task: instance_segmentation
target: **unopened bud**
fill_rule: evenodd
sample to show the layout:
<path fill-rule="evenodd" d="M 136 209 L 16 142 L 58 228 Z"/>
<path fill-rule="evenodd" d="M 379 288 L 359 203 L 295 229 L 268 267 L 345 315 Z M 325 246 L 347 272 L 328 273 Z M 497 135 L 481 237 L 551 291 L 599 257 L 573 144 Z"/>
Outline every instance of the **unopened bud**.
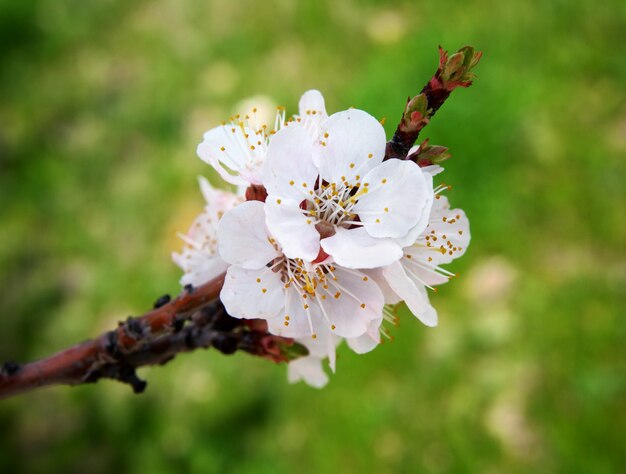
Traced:
<path fill-rule="evenodd" d="M 403 124 L 406 130 L 417 130 L 423 127 L 428 121 L 428 100 L 425 94 L 422 93 L 414 97 L 407 103 L 403 117 Z"/>
<path fill-rule="evenodd" d="M 307 356 L 309 353 L 308 349 L 303 345 L 296 342 L 290 344 L 282 343 L 282 342 L 278 344 L 280 352 L 284 356 L 287 361 L 291 361 L 300 357 Z"/>
<path fill-rule="evenodd" d="M 452 157 L 447 147 L 435 145 L 428 145 L 428 139 L 421 144 L 416 151 L 408 156 L 408 159 L 417 163 L 421 167 L 423 167 L 441 163 Z"/>

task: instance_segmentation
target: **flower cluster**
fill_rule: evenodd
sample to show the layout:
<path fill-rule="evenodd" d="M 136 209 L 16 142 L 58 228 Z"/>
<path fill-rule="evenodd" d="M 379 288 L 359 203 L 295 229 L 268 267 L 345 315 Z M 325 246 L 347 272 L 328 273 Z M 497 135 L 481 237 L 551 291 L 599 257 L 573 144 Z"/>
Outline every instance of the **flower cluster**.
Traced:
<path fill-rule="evenodd" d="M 388 332 L 382 324 L 396 321 L 391 306 L 403 300 L 414 315 L 429 327 L 437 325 L 437 314 L 426 293 L 454 275 L 440 266 L 464 254 L 470 240 L 469 223 L 462 209 L 451 209 L 442 186 L 433 187 L 433 176 L 444 170 L 438 165 L 422 167 L 410 160 L 385 159 L 386 137 L 382 124 L 363 110 L 350 109 L 328 116 L 322 95 L 313 89 L 301 96 L 299 114 L 287 119 L 281 107 L 272 127 L 258 122 L 254 108 L 250 115 L 232 117 L 230 122 L 208 131 L 197 151 L 200 158 L 213 167 L 226 182 L 238 186 L 237 194 L 213 189 L 205 179 L 199 183 L 208 205 L 183 238 L 186 247 L 172 258 L 185 271 L 180 283 L 198 285 L 227 272 L 220 298 L 229 314 L 236 318 L 266 320 L 269 333 L 294 339 L 309 348 L 309 356 L 289 362 L 289 380 L 303 380 L 314 386 L 321 387 L 329 380 L 321 364 L 326 358 L 334 372 L 336 347 L 344 338 L 351 349 L 360 354 L 374 349 Z"/>

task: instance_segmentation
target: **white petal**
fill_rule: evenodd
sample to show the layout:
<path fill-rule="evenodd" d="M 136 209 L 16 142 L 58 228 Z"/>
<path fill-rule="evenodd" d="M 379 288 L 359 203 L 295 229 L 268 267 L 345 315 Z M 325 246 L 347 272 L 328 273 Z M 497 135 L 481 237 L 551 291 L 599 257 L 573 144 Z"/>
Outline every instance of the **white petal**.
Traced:
<path fill-rule="evenodd" d="M 275 246 L 270 243 L 265 221 L 264 204 L 258 201 L 248 201 L 227 212 L 219 223 L 217 231 L 219 251 L 220 255 L 226 262 L 250 269 L 257 269 L 263 267 L 281 254 Z"/>
<path fill-rule="evenodd" d="M 316 90 L 309 90 L 302 95 L 299 102 L 299 116 L 297 119 L 302 125 L 314 142 L 318 140 L 320 133 L 320 125 L 328 116 L 326 111 L 324 99 L 321 93 Z"/>
<path fill-rule="evenodd" d="M 351 338 L 345 339 L 348 345 L 356 354 L 363 354 L 371 351 L 381 342 L 379 329 L 382 322 L 382 318 L 372 321 L 366 333 L 356 338 Z"/>
<path fill-rule="evenodd" d="M 433 177 L 439 174 L 444 171 L 444 168 L 439 165 L 428 165 L 430 166 L 423 167 L 421 168 L 424 173 L 428 174 L 432 177 Z"/>
<path fill-rule="evenodd" d="M 299 202 L 310 196 L 309 191 L 314 190 L 318 172 L 312 161 L 312 143 L 305 130 L 301 127 L 288 127 L 280 130 L 273 136 L 268 147 L 266 164 L 264 168 L 263 183 L 269 195 L 278 195 L 294 199 Z"/>
<path fill-rule="evenodd" d="M 415 247 L 405 248 L 405 255 L 401 261 L 406 273 L 411 272 L 411 277 L 418 287 L 427 285 L 432 286 L 440 285 L 449 282 L 449 277 L 436 271 L 435 267 L 432 263 L 427 261 L 426 255 L 432 255 L 432 251 L 425 254 L 423 248 L 418 249 Z"/>
<path fill-rule="evenodd" d="M 280 244 L 285 255 L 290 258 L 300 258 L 310 261 L 314 260 L 319 252 L 319 234 L 315 227 L 315 221 L 304 215 L 297 201 L 287 198 L 271 195 L 266 198 L 265 208 L 267 215 L 267 226 L 272 234 Z"/>
<path fill-rule="evenodd" d="M 390 305 L 394 305 L 402 301 L 402 300 L 393 290 L 389 285 L 386 279 L 383 275 L 382 268 L 376 268 L 372 269 L 362 270 L 368 277 L 373 279 L 379 287 L 383 294 L 385 299 L 385 304 Z"/>
<path fill-rule="evenodd" d="M 432 261 L 435 265 L 448 263 L 464 254 L 470 242 L 471 237 L 468 218 L 463 210 L 459 209 L 451 209 L 448 201 L 446 197 L 440 195 L 435 201 L 428 226 L 422 236 L 420 236 L 419 243 L 424 246 L 430 244 L 430 248 L 438 250 L 432 252 Z"/>
<path fill-rule="evenodd" d="M 327 116 L 324 98 L 320 91 L 312 89 L 305 92 L 301 97 L 299 101 L 299 114 L 302 118 L 307 115 L 316 116 Z"/>
<path fill-rule="evenodd" d="M 184 274 L 179 281 L 182 286 L 189 284 L 195 286 L 199 286 L 215 278 L 225 272 L 229 265 L 218 256 L 208 254 L 207 252 L 201 252 L 187 249 L 179 254 L 173 253 L 172 257 L 175 263 L 184 270 Z"/>
<path fill-rule="evenodd" d="M 329 379 L 328 375 L 324 372 L 321 359 L 317 357 L 309 356 L 305 357 L 301 357 L 288 363 L 288 379 L 290 383 L 294 383 L 302 381 L 315 388 L 322 388 L 328 383 Z"/>
<path fill-rule="evenodd" d="M 431 322 L 431 324 L 426 324 L 432 327 L 436 326 L 438 323 L 438 315 L 436 310 L 430 303 L 427 288 L 421 285 L 420 290 L 423 297 L 427 302 L 426 308 L 420 320 L 427 321 Z"/>
<path fill-rule="evenodd" d="M 228 269 L 223 287 L 220 294 L 220 298 L 228 314 L 236 318 L 255 319 L 268 319 L 276 317 L 283 309 L 285 300 L 283 284 L 278 273 L 273 272 L 268 268 L 250 270 L 234 265 Z"/>
<path fill-rule="evenodd" d="M 320 240 L 321 245 L 325 252 L 332 256 L 335 262 L 340 265 L 350 268 L 373 268 L 388 265 L 402 257 L 403 253 L 401 248 L 397 243 L 390 239 L 379 239 L 371 237 L 364 228 L 360 228 L 350 229 L 338 228 L 334 236 Z"/>
<path fill-rule="evenodd" d="M 430 220 L 433 207 L 434 198 L 433 181 L 432 175 L 423 172 L 424 179 L 426 184 L 426 199 L 417 223 L 412 227 L 404 237 L 401 237 L 396 240 L 399 245 L 405 247 L 413 244 L 424 231 Z"/>
<path fill-rule="evenodd" d="M 224 180 L 234 185 L 261 184 L 261 170 L 265 157 L 265 144 L 259 146 L 255 140 L 257 136 L 254 131 L 248 128 L 234 125 L 223 125 L 210 130 L 204 134 L 204 140 L 197 146 L 197 154 L 204 161 L 214 167 Z"/>
<path fill-rule="evenodd" d="M 405 270 L 400 262 L 397 262 L 384 268 L 383 273 L 392 289 L 403 299 L 412 313 L 426 325 L 431 327 L 437 325 L 437 316 L 430 307 L 427 296 L 422 285 L 414 281 Z"/>
<path fill-rule="evenodd" d="M 293 284 L 284 292 L 284 310 L 274 318 L 268 320 L 268 329 L 270 333 L 280 336 L 293 338 L 312 339 L 312 335 L 324 332 L 319 309 L 308 295 L 305 299 Z"/>
<path fill-rule="evenodd" d="M 414 162 L 392 159 L 383 163 L 372 170 L 363 178 L 363 183 L 369 183 L 368 192 L 359 198 L 354 208 L 354 212 L 358 214 L 368 233 L 375 237 L 386 237 L 399 238 L 405 236 L 411 228 L 415 227 L 424 215 L 422 231 L 426 225 L 428 214 L 425 209 L 432 194 L 432 190 L 419 167 Z"/>
<path fill-rule="evenodd" d="M 340 183 L 345 180 L 352 183 L 359 181 L 356 177 L 357 175 L 361 178 L 370 170 L 382 162 L 384 156 L 386 144 L 386 137 L 383 127 L 374 117 L 363 111 L 356 109 L 350 109 L 334 114 L 321 124 L 320 135 L 320 142 L 315 148 L 315 160 L 319 167 L 321 176 L 328 182 Z"/>
<path fill-rule="evenodd" d="M 325 324 L 330 324 L 331 331 L 341 337 L 351 338 L 360 336 L 368 330 L 372 321 L 382 318 L 382 311 L 384 304 L 384 297 L 376 283 L 361 272 L 339 268 L 335 268 L 333 273 L 335 278 L 327 279 L 328 289 L 318 287 L 318 301 L 322 310 L 322 316 Z M 322 301 L 321 294 L 326 297 Z"/>
<path fill-rule="evenodd" d="M 420 149 L 420 145 L 413 145 L 409 150 L 407 154 L 407 156 L 409 156 L 414 153 L 418 151 Z"/>
<path fill-rule="evenodd" d="M 336 348 L 343 339 L 333 333 L 330 329 L 320 325 L 316 329 L 316 338 L 308 337 L 296 339 L 296 341 L 304 345 L 308 350 L 310 356 L 317 357 L 322 359 L 327 358 L 332 371 L 335 372 L 336 360 Z"/>
<path fill-rule="evenodd" d="M 206 178 L 199 176 L 198 179 L 200 188 L 208 208 L 216 213 L 224 212 L 231 209 L 241 202 L 241 198 L 233 193 L 219 189 L 214 188 Z"/>

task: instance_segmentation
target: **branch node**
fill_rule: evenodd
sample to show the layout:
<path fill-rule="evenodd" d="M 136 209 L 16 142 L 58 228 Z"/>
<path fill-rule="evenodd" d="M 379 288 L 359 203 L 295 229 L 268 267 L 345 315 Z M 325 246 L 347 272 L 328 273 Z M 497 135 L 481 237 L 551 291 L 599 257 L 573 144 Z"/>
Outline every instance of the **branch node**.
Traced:
<path fill-rule="evenodd" d="M 120 372 L 117 378 L 120 381 L 131 385 L 132 389 L 135 394 L 139 394 L 144 392 L 147 386 L 147 382 L 139 378 L 136 373 L 135 369 L 129 366 L 125 365 L 120 368 Z"/>
<path fill-rule="evenodd" d="M 12 376 L 16 374 L 21 370 L 21 366 L 19 363 L 12 361 L 8 361 L 3 364 L 1 369 L 0 370 L 0 374 L 3 375 L 8 376 Z"/>
<path fill-rule="evenodd" d="M 181 331 L 185 324 L 186 318 L 183 317 L 179 315 L 176 315 L 173 320 L 172 323 L 172 329 L 174 333 L 177 333 Z"/>
<path fill-rule="evenodd" d="M 116 331 L 110 331 L 106 333 L 106 342 L 105 349 L 107 353 L 117 360 L 120 356 L 120 351 L 119 346 L 118 335 Z"/>
<path fill-rule="evenodd" d="M 164 294 L 164 295 L 157 299 L 154 304 L 152 308 L 157 309 L 167 304 L 171 301 L 171 296 L 168 294 Z"/>
<path fill-rule="evenodd" d="M 238 350 L 239 346 L 239 338 L 231 334 L 227 333 L 220 333 L 212 342 L 212 344 L 217 350 L 226 355 L 230 355 L 234 353 Z"/>
<path fill-rule="evenodd" d="M 129 334 L 134 338 L 138 340 L 143 336 L 144 330 L 142 323 L 136 318 L 129 316 L 125 323 L 126 328 Z"/>

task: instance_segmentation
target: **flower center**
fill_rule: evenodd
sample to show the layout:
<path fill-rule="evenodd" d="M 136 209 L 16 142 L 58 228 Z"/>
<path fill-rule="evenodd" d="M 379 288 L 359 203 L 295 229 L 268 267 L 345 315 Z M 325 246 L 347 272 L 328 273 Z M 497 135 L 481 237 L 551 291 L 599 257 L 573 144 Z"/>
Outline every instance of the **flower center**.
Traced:
<path fill-rule="evenodd" d="M 331 264 L 309 264 L 300 259 L 292 259 L 282 255 L 268 265 L 268 271 L 279 273 L 285 290 L 294 287 L 299 295 L 299 302 L 306 313 L 312 337 L 316 338 L 311 317 L 310 306 L 315 304 L 321 312 L 321 316 L 333 332 L 335 327 L 327 310 L 326 304 L 330 301 L 338 300 L 342 298 L 349 297 L 355 300 L 359 300 L 348 288 L 340 283 L 335 267 Z M 283 324 L 288 327 L 293 315 L 285 314 Z M 358 273 L 358 277 L 367 282 L 369 277 Z M 365 310 L 366 304 L 360 301 L 360 309 Z M 260 283 L 264 280 L 259 277 L 256 282 Z M 357 275 L 354 271 L 343 269 L 346 271 Z M 291 297 L 288 292 L 287 298 Z"/>
<path fill-rule="evenodd" d="M 362 183 L 358 181 L 354 184 L 350 183 L 343 176 L 341 184 L 323 182 L 313 190 L 308 191 L 309 195 L 301 204 L 304 214 L 312 219 L 306 222 L 316 222 L 316 227 L 322 239 L 334 235 L 336 226 L 347 227 L 362 225 L 357 214 L 352 210 L 360 197 L 369 192 L 369 183 Z"/>

